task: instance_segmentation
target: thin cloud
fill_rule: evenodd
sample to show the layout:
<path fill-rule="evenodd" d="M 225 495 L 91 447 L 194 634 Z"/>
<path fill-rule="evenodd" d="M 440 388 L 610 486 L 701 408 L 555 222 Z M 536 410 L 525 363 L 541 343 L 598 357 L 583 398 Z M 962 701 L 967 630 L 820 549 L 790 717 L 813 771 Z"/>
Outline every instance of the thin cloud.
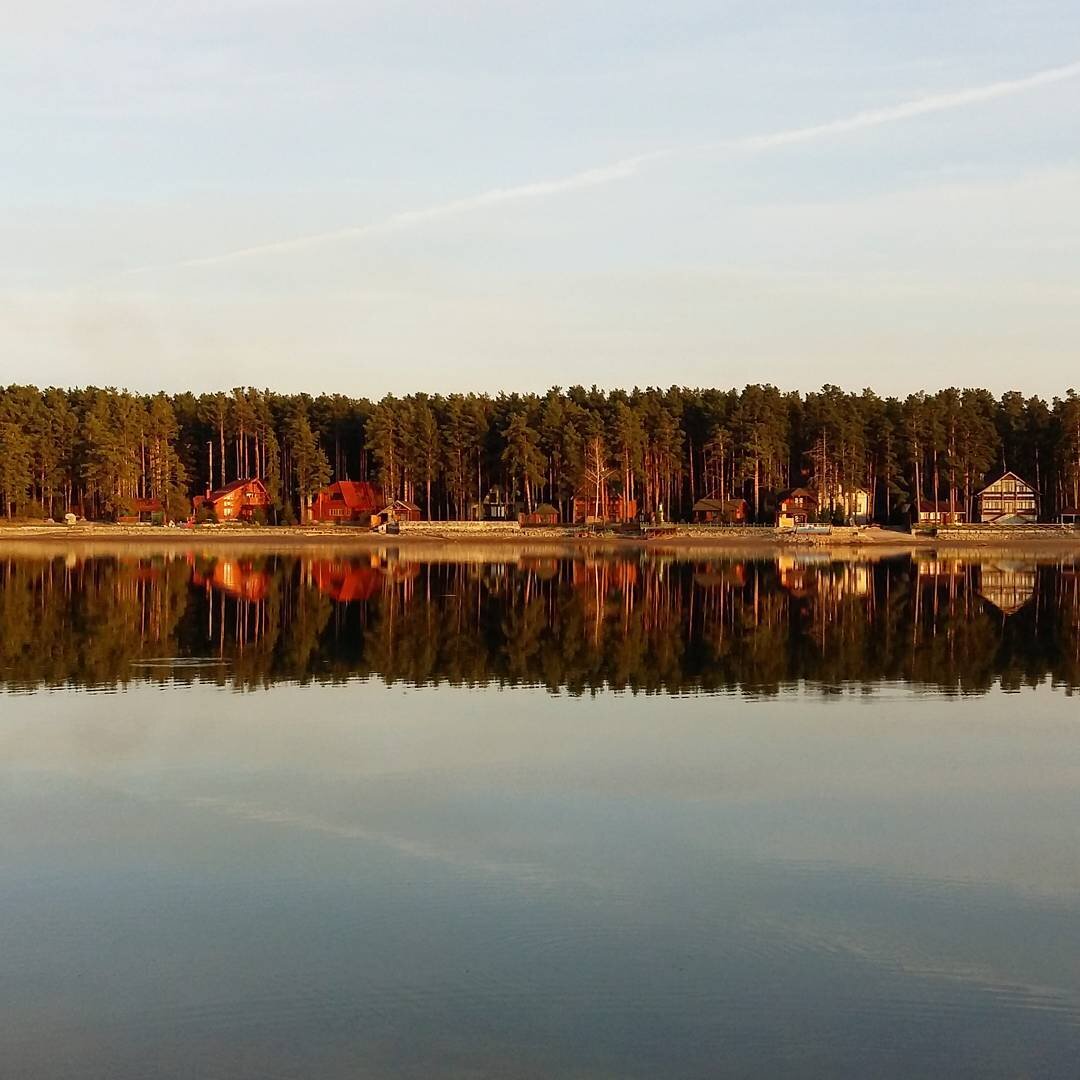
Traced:
<path fill-rule="evenodd" d="M 546 197 L 603 185 L 634 175 L 644 163 L 669 155 L 673 151 L 657 151 L 629 158 L 604 166 L 585 170 L 565 177 L 506 188 L 492 189 L 477 195 L 425 208 L 401 212 L 381 221 L 272 242 L 205 257 L 189 259 L 172 265 L 178 267 L 205 267 L 261 255 L 285 253 L 329 243 L 375 235 L 451 217 L 495 205 Z M 132 270 L 127 273 L 141 273 L 154 268 L 147 267 Z"/>
<path fill-rule="evenodd" d="M 720 144 L 731 148 L 756 151 L 812 140 L 821 137 L 869 128 L 927 114 L 946 111 L 1013 95 L 1042 86 L 1080 77 L 1080 62 L 1047 70 L 1019 79 L 1004 81 L 936 96 L 918 99 L 895 106 L 859 112 L 849 117 L 821 124 L 785 130 Z"/>
<path fill-rule="evenodd" d="M 207 267 L 259 256 L 293 252 L 321 245 L 385 233 L 473 212 L 494 205 L 544 198 L 599 186 L 635 176 L 646 163 L 673 156 L 681 151 L 666 149 L 642 154 L 564 177 L 510 187 L 492 189 L 470 197 L 392 215 L 381 221 L 281 240 L 170 264 L 175 268 Z M 1080 61 L 1018 78 L 919 99 L 880 109 L 868 110 L 834 121 L 697 146 L 696 151 L 722 149 L 753 153 L 887 124 L 933 113 L 942 112 L 1003 98 L 1080 76 Z M 146 267 L 129 270 L 128 274 L 143 273 L 156 268 Z"/>

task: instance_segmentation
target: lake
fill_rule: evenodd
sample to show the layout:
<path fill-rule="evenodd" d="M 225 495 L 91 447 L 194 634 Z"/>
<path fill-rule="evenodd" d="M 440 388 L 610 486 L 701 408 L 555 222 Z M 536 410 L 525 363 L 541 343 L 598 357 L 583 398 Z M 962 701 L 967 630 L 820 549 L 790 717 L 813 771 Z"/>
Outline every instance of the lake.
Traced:
<path fill-rule="evenodd" d="M 0 552 L 0 1073 L 6 1078 L 463 1078 L 1077 1076 L 1080 1044 L 1080 575 L 1074 558 L 986 551 L 849 560 L 815 549 L 758 556 L 492 548 L 418 555 L 403 544 L 359 553 L 195 547 Z"/>

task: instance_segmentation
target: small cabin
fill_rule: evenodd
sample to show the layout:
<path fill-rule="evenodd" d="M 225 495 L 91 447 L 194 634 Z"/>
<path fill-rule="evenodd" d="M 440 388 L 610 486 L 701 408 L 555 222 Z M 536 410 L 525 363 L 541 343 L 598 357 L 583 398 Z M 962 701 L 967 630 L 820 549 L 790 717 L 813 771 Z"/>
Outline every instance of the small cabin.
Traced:
<path fill-rule="evenodd" d="M 840 511 L 847 522 L 852 525 L 867 525 L 871 522 L 870 505 L 870 494 L 866 489 L 859 487 L 842 488 L 834 497 L 835 508 Z"/>
<path fill-rule="evenodd" d="M 203 508 L 207 508 L 213 512 L 218 522 L 229 521 L 251 521 L 259 514 L 265 515 L 270 506 L 270 499 L 266 487 L 259 478 L 249 478 L 236 480 L 222 488 L 211 491 L 204 496 L 195 496 L 194 507 L 196 512 Z"/>
<path fill-rule="evenodd" d="M 122 524 L 142 524 L 165 525 L 165 508 L 163 503 L 160 499 L 152 498 L 138 498 L 131 501 L 129 505 L 130 512 L 117 516 L 117 523 Z"/>
<path fill-rule="evenodd" d="M 549 503 L 541 503 L 530 512 L 519 515 L 520 524 L 527 526 L 554 526 L 559 524 L 560 518 L 558 509 Z"/>
<path fill-rule="evenodd" d="M 702 498 L 693 505 L 693 516 L 695 523 L 729 525 L 745 523 L 748 517 L 748 505 L 745 499 L 732 498 L 726 499 Z"/>
<path fill-rule="evenodd" d="M 514 503 L 506 498 L 500 487 L 492 487 L 482 499 L 470 504 L 469 513 L 470 519 L 476 521 L 506 521 L 511 520 L 516 516 Z"/>
<path fill-rule="evenodd" d="M 371 525 L 380 526 L 395 523 L 421 521 L 423 516 L 419 505 L 413 502 L 397 499 L 389 501 L 378 513 L 371 515 Z"/>
<path fill-rule="evenodd" d="M 378 485 L 367 482 L 338 481 L 322 489 L 313 501 L 309 518 L 314 522 L 346 524 L 352 522 L 369 525 L 374 514 L 387 504 Z"/>
<path fill-rule="evenodd" d="M 1080 525 L 1080 508 L 1076 507 L 1065 507 L 1060 511 L 1059 519 L 1061 524 L 1075 527 Z"/>
<path fill-rule="evenodd" d="M 997 479 L 978 493 L 979 519 L 981 523 L 1005 525 L 1031 524 L 1038 520 L 1038 494 L 1033 487 L 1011 470 Z"/>
<path fill-rule="evenodd" d="M 588 524 L 631 521 L 637 518 L 638 506 L 636 499 L 625 498 L 620 494 L 602 492 L 599 501 L 593 492 L 580 492 L 573 497 L 573 520 L 575 524 Z"/>
<path fill-rule="evenodd" d="M 817 516 L 819 503 L 817 492 L 807 488 L 800 487 L 782 495 L 778 503 L 776 522 L 777 528 L 792 528 L 809 523 L 811 519 Z"/>
<path fill-rule="evenodd" d="M 921 524 L 948 525 L 965 524 L 967 520 L 966 510 L 959 504 L 952 506 L 948 500 L 931 500 L 923 498 L 919 500 L 916 513 L 916 522 Z"/>

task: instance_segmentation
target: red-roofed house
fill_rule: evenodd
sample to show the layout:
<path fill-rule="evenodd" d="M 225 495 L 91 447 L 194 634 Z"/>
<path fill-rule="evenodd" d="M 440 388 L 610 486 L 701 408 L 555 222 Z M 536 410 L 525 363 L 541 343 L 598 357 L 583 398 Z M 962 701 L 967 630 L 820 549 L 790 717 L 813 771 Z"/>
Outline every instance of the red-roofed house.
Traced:
<path fill-rule="evenodd" d="M 210 492 L 204 496 L 196 496 L 194 500 L 194 508 L 197 512 L 201 507 L 207 507 L 213 511 L 218 522 L 235 520 L 249 521 L 259 512 L 265 514 L 270 505 L 269 495 L 261 480 L 254 478 L 236 480 L 222 488 Z"/>
<path fill-rule="evenodd" d="M 379 487 L 369 482 L 338 481 L 321 490 L 313 503 L 311 510 L 311 520 L 317 522 L 337 523 L 360 522 L 370 526 L 372 516 L 383 508 L 385 501 Z"/>

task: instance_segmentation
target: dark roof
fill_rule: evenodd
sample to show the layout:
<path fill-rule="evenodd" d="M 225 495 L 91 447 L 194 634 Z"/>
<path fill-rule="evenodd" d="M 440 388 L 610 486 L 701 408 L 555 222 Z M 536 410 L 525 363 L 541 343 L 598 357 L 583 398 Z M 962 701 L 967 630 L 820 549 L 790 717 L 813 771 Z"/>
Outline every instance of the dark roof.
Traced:
<path fill-rule="evenodd" d="M 948 500 L 932 500 L 923 498 L 919 500 L 918 509 L 919 513 L 966 513 L 966 510 L 962 502 L 957 502 L 954 508 Z"/>
<path fill-rule="evenodd" d="M 558 509 L 549 503 L 541 503 L 533 509 L 533 513 L 539 515 L 558 515 Z"/>
<path fill-rule="evenodd" d="M 207 497 L 208 501 L 216 501 L 227 495 L 232 493 L 249 485 L 257 483 L 262 486 L 262 482 L 257 478 L 247 478 L 234 480 L 221 488 L 211 491 Z"/>
<path fill-rule="evenodd" d="M 742 505 L 746 505 L 746 500 L 741 498 L 733 498 L 719 499 L 710 497 L 706 497 L 698 500 L 693 507 L 694 511 L 703 510 L 717 510 L 722 511 L 729 510 L 733 510 Z"/>
<path fill-rule="evenodd" d="M 777 500 L 781 504 L 796 499 L 807 499 L 816 501 L 818 497 L 816 491 L 803 487 L 798 487 L 787 492 L 782 492 Z"/>
<path fill-rule="evenodd" d="M 134 510 L 138 512 L 155 512 L 163 510 L 163 504 L 161 500 L 156 498 L 136 498 L 132 503 Z"/>

